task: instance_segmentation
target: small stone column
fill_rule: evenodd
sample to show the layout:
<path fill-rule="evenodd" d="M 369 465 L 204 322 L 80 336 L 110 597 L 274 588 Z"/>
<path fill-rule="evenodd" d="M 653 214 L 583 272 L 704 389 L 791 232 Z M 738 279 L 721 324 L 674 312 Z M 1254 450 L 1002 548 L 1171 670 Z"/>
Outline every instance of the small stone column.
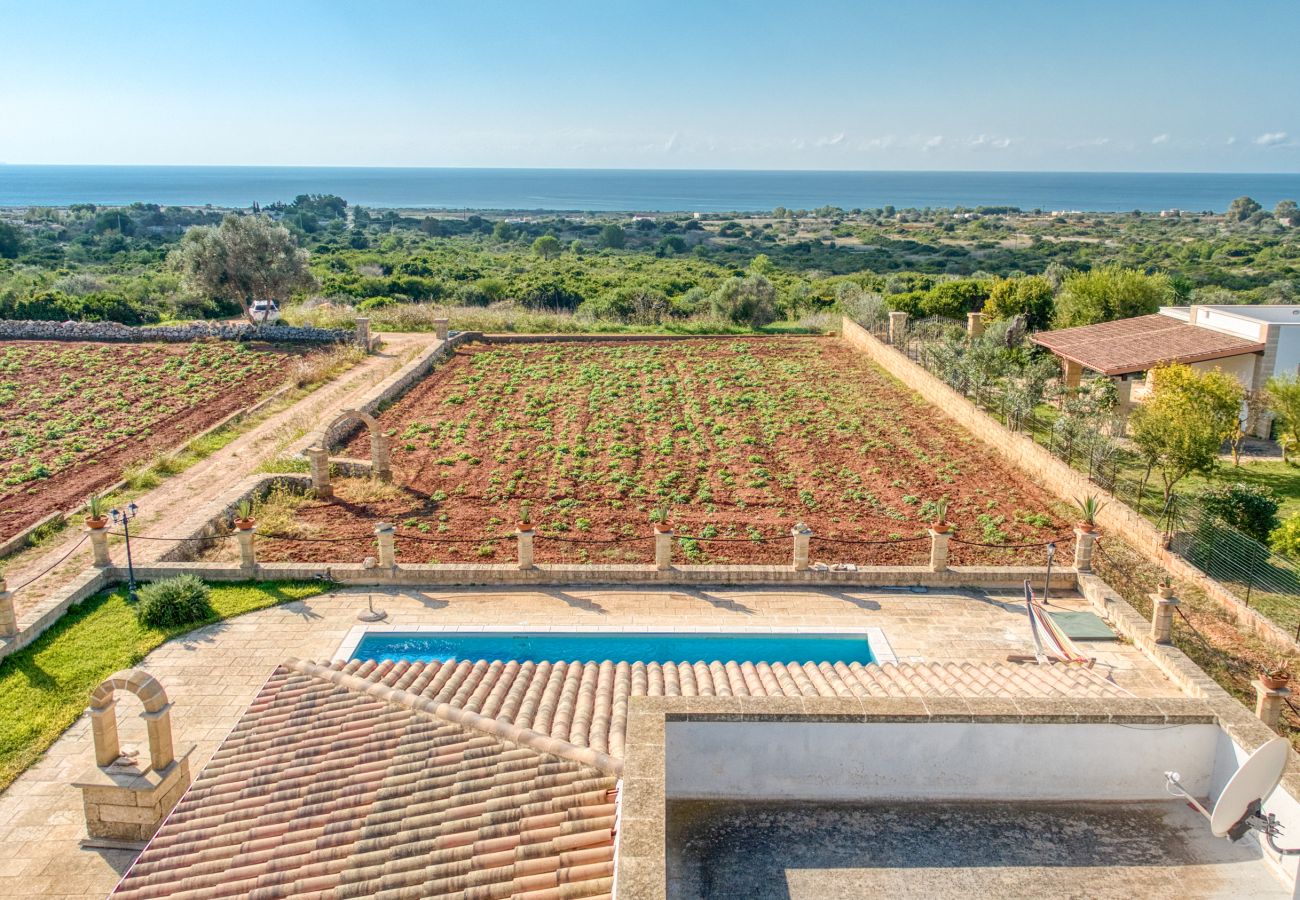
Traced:
<path fill-rule="evenodd" d="M 967 312 L 967 336 L 972 339 L 981 335 L 984 331 L 984 324 L 982 316 L 982 312 Z"/>
<path fill-rule="evenodd" d="M 378 540 L 379 566 L 391 569 L 396 567 L 395 552 L 395 529 L 393 525 L 388 523 L 380 523 L 374 530 Z"/>
<path fill-rule="evenodd" d="M 447 340 L 449 331 L 449 318 L 434 318 L 435 336 L 440 340 Z"/>
<path fill-rule="evenodd" d="M 1091 572 L 1091 561 L 1097 536 L 1096 532 L 1077 527 L 1073 530 L 1076 538 L 1074 558 L 1074 568 L 1081 573 Z"/>
<path fill-rule="evenodd" d="M 1257 696 L 1255 712 L 1264 725 L 1276 732 L 1279 728 L 1282 709 L 1284 704 L 1291 694 L 1289 687 L 1275 688 L 1269 688 L 1260 678 L 1252 683 Z"/>
<path fill-rule="evenodd" d="M 804 571 L 809 569 L 810 545 L 810 539 L 813 533 L 811 529 L 804 523 L 798 523 L 790 530 L 794 540 L 793 557 L 793 567 L 795 571 Z"/>
<path fill-rule="evenodd" d="M 530 527 L 529 529 L 516 529 L 518 549 L 518 559 L 517 566 L 519 570 L 530 570 L 535 568 L 534 559 L 534 543 L 535 531 Z"/>
<path fill-rule="evenodd" d="M 1160 584 L 1157 593 L 1150 595 L 1153 605 L 1151 636 L 1156 643 L 1163 644 L 1168 644 L 1172 642 L 1172 623 L 1175 610 L 1180 602 L 1173 596 L 1172 588 Z"/>
<path fill-rule="evenodd" d="M 309 447 L 305 452 L 309 461 L 312 487 L 318 498 L 329 499 L 333 496 L 330 478 L 329 456 L 327 448 L 320 446 Z"/>
<path fill-rule="evenodd" d="M 239 544 L 242 569 L 256 569 L 255 536 L 253 529 L 238 529 L 236 533 Z"/>
<path fill-rule="evenodd" d="M 1064 386 L 1068 388 L 1079 388 L 1082 378 L 1082 364 L 1068 359 L 1062 359 L 1063 372 L 1062 377 Z"/>
<path fill-rule="evenodd" d="M 4 578 L 0 575 L 0 637 L 14 637 L 18 632 L 16 612 L 12 593 L 8 591 Z"/>
<path fill-rule="evenodd" d="M 96 528 L 87 527 L 92 549 L 94 566 L 100 568 L 107 568 L 112 566 L 108 543 L 108 527 Z"/>
<path fill-rule="evenodd" d="M 896 344 L 901 343 L 905 334 L 908 320 L 908 313 L 904 311 L 891 311 L 889 314 L 889 340 L 891 344 Z"/>
<path fill-rule="evenodd" d="M 368 353 L 371 348 L 371 335 L 370 326 L 371 320 L 367 317 L 360 317 L 355 320 L 355 343 Z"/>
<path fill-rule="evenodd" d="M 391 469 L 388 436 L 376 430 L 372 425 L 371 432 L 372 475 L 380 480 L 386 482 L 391 481 Z"/>
<path fill-rule="evenodd" d="M 1118 423 L 1119 434 L 1120 438 L 1126 434 L 1128 420 L 1133 409 L 1132 390 L 1134 382 L 1126 377 L 1120 376 L 1114 379 L 1117 390 L 1117 401 L 1115 409 L 1115 417 Z"/>
<path fill-rule="evenodd" d="M 940 531 L 932 528 L 928 530 L 931 539 L 931 547 L 930 570 L 934 572 L 943 572 L 948 570 L 948 561 L 949 541 L 951 537 L 951 532 L 947 530 Z"/>
<path fill-rule="evenodd" d="M 663 530 L 656 528 L 654 533 L 655 541 L 655 563 L 657 570 L 666 571 L 672 569 L 672 548 L 674 537 L 674 533 L 671 529 Z"/>
<path fill-rule="evenodd" d="M 88 711 L 91 722 L 93 742 L 97 765 L 103 767 L 111 765 L 120 757 L 120 746 L 116 719 L 115 700 L 109 700 L 106 704 L 99 706 L 91 706 Z"/>

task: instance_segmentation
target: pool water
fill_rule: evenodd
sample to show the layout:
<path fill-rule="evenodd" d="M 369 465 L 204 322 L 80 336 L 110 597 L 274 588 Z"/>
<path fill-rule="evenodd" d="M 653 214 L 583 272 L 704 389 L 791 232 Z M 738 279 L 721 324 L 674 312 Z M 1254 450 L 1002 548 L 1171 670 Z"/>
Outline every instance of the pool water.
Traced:
<path fill-rule="evenodd" d="M 531 661 L 695 662 L 808 663 L 836 662 L 868 664 L 875 661 L 866 633 L 809 634 L 805 633 L 568 632 L 460 632 L 367 632 L 351 655 L 353 659 L 420 661 L 470 660 Z"/>

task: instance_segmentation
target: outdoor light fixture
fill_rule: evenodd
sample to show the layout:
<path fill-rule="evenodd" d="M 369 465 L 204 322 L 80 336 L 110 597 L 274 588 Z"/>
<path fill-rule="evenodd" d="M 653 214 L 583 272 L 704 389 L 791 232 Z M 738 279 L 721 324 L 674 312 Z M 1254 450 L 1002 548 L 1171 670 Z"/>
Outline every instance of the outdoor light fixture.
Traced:
<path fill-rule="evenodd" d="M 127 505 L 125 512 L 115 508 L 110 511 L 110 516 L 114 525 L 120 524 L 123 528 L 126 549 L 128 568 L 128 600 L 133 603 L 138 600 L 133 568 L 129 529 L 129 521 L 138 515 L 138 506 L 132 502 Z"/>

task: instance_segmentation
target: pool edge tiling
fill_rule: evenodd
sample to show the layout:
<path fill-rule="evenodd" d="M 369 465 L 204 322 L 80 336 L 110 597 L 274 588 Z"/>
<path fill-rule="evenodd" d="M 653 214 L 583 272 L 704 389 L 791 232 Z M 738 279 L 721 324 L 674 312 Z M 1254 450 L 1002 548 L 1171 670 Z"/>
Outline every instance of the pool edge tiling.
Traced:
<path fill-rule="evenodd" d="M 547 637 L 597 638 L 601 635 L 624 637 L 636 635 L 690 638 L 717 638 L 720 648 L 688 661 L 781 662 L 823 662 L 895 663 L 897 659 L 882 629 L 875 627 L 800 627 L 794 628 L 762 627 L 584 626 L 546 626 L 520 627 L 504 625 L 466 626 L 405 626 L 374 624 L 353 627 L 332 657 L 337 663 L 356 659 L 379 660 L 383 659 L 408 660 L 425 658 L 387 654 L 357 656 L 369 636 L 409 636 L 415 640 L 443 635 L 488 636 L 531 635 Z M 780 638 L 797 639 L 818 637 L 863 638 L 866 642 L 866 656 L 804 660 L 776 650 Z M 687 662 L 680 654 L 615 654 L 619 659 L 612 659 L 606 646 L 594 645 L 591 652 L 579 653 L 582 660 L 611 659 L 616 662 Z M 763 658 L 739 657 L 728 651 L 720 641 L 729 636 L 743 638 L 773 638 L 773 652 L 760 654 Z M 566 653 L 555 658 L 527 655 L 523 658 L 508 654 L 488 654 L 493 659 L 521 661 L 569 660 L 574 654 Z M 489 658 L 479 654 L 471 653 L 457 659 Z"/>

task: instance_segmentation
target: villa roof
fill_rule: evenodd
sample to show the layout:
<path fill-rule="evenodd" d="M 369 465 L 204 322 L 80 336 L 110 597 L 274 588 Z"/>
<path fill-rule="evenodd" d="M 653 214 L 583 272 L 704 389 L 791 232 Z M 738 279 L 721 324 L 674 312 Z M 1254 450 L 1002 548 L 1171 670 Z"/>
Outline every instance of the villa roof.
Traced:
<path fill-rule="evenodd" d="M 278 668 L 117 888 L 117 898 L 315 897 L 459 897 L 468 900 L 555 900 L 610 896 L 614 861 L 615 815 L 629 696 L 874 697 L 1120 697 L 1124 690 L 1079 667 L 982 664 L 682 664 L 352 661 L 327 665 L 291 660 Z"/>
<path fill-rule="evenodd" d="M 1039 333 L 1032 340 L 1057 355 L 1080 364 L 1085 368 L 1107 375 L 1118 375 L 1149 370 L 1161 364 L 1199 362 L 1264 351 L 1264 344 L 1203 327 L 1188 324 L 1170 316 L 1153 314 Z"/>

